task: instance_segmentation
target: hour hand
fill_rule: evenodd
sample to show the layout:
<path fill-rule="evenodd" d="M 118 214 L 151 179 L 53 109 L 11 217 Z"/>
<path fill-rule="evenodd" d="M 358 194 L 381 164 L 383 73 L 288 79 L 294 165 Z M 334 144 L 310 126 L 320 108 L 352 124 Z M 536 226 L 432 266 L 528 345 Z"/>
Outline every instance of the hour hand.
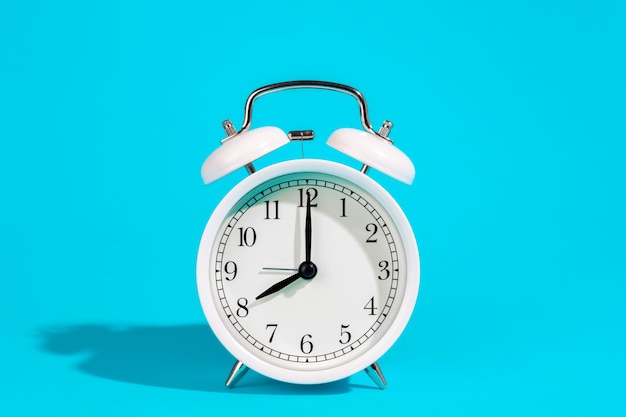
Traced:
<path fill-rule="evenodd" d="M 273 285 L 263 292 L 256 297 L 256 300 L 272 294 L 279 291 L 300 278 L 307 280 L 314 278 L 317 274 L 317 267 L 313 262 L 306 262 L 301 263 L 296 273 L 288 278 L 284 279 Z"/>
<path fill-rule="evenodd" d="M 279 291 L 295 281 L 302 277 L 302 272 L 299 270 L 297 273 L 273 285 L 263 292 L 256 297 L 256 301 L 260 299 L 267 296 Z"/>

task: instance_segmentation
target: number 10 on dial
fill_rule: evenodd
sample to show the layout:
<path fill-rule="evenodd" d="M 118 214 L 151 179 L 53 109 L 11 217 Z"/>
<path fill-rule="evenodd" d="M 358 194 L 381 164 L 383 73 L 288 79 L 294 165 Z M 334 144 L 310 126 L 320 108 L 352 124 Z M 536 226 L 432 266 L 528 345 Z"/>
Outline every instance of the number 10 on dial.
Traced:
<path fill-rule="evenodd" d="M 397 339 L 406 325 L 415 304 L 419 281 L 419 264 L 417 246 L 408 220 L 396 202 L 379 184 L 356 170 L 330 161 L 300 160 L 280 163 L 264 169 L 245 179 L 221 201 L 205 228 L 198 255 L 197 282 L 203 308 L 213 330 L 221 342 L 242 364 L 275 379 L 297 383 L 322 383 L 344 378 L 362 369 L 377 373 L 377 367 L 371 367 Z"/>

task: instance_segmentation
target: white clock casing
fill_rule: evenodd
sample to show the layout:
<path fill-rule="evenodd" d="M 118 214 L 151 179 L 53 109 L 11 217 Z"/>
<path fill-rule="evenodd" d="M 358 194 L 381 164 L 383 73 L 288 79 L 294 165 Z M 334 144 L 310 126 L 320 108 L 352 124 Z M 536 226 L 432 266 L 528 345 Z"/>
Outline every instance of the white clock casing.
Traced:
<path fill-rule="evenodd" d="M 399 337 L 409 320 L 417 298 L 419 283 L 419 255 L 414 235 L 405 214 L 388 192 L 368 176 L 350 167 L 326 160 L 305 159 L 282 162 L 265 168 L 244 179 L 223 198 L 209 219 L 202 236 L 197 259 L 197 285 L 202 308 L 215 335 L 231 354 L 250 368 L 269 377 L 286 382 L 307 384 L 328 382 L 344 378 L 366 368 L 380 358 Z M 301 278 L 276 294 L 254 300 L 262 291 L 292 273 L 273 270 L 264 272 L 263 267 L 296 268 L 304 259 L 304 224 L 306 205 L 306 189 L 315 188 L 317 200 L 312 208 L 312 261 L 317 265 L 318 275 L 309 280 Z"/>

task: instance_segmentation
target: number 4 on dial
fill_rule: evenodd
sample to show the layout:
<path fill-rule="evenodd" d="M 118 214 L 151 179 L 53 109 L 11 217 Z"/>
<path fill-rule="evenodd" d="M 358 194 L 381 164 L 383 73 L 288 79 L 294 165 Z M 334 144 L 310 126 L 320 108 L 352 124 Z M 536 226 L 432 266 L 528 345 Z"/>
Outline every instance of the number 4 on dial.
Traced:
<path fill-rule="evenodd" d="M 371 297 L 366 304 L 363 309 L 369 311 L 369 314 L 367 315 L 375 315 L 375 311 L 379 308 L 375 306 L 374 301 L 374 297 Z"/>

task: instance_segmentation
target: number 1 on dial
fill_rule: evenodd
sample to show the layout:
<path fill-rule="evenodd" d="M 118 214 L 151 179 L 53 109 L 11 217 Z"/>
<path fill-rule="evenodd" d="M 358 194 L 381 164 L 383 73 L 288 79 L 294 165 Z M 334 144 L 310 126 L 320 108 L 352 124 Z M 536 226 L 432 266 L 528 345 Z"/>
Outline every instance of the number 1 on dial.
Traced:
<path fill-rule="evenodd" d="M 347 217 L 346 212 L 346 198 L 342 198 L 340 199 L 342 203 L 342 205 L 341 203 L 342 208 L 340 217 Z"/>

